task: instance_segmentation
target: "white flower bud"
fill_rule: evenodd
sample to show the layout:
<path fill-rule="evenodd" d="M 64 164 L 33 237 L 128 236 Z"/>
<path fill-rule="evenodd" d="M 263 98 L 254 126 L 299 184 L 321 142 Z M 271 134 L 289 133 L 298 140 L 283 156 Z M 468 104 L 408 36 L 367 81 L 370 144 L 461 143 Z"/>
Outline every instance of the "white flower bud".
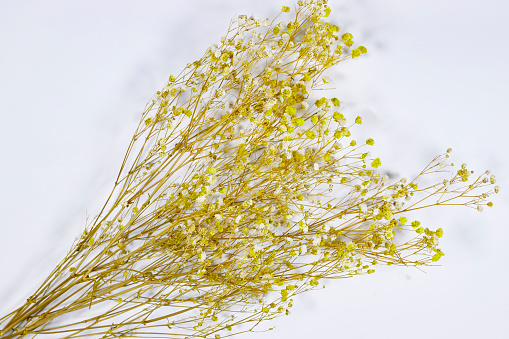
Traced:
<path fill-rule="evenodd" d="M 300 246 L 300 250 L 299 248 L 301 254 L 303 254 L 307 253 L 307 246 L 304 244 Z"/>
<path fill-rule="evenodd" d="M 367 208 L 366 204 L 363 203 L 359 205 L 360 210 L 362 213 L 366 213 L 367 212 Z"/>

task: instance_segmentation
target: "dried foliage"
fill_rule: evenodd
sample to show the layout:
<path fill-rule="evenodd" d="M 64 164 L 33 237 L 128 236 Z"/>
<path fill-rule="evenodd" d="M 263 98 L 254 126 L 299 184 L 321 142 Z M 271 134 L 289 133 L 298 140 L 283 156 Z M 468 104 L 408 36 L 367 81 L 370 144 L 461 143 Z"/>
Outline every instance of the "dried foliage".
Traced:
<path fill-rule="evenodd" d="M 439 260 L 443 253 L 437 246 L 443 231 L 424 228 L 419 221 L 407 221 L 407 212 L 431 206 L 463 205 L 481 210 L 490 194 L 498 192 L 494 177 L 487 173 L 474 177 L 464 164 L 458 171 L 448 161 L 449 151 L 435 158 L 414 179 L 394 181 L 379 173 L 380 159 L 372 159 L 366 149 L 375 144 L 371 138 L 361 143 L 352 139 L 351 128 L 362 123 L 361 117 L 345 118 L 337 98 L 313 98 L 313 94 L 331 80 L 323 72 L 340 62 L 361 56 L 367 50 L 362 45 L 353 49 L 353 36 L 325 21 L 331 12 L 324 1 L 298 1 L 293 17 L 288 6 L 281 8 L 287 23 L 241 17 L 231 23 L 228 33 L 199 60 L 192 63 L 178 76 L 173 76 L 148 104 L 130 144 L 112 193 L 96 218 L 90 223 L 63 260 L 23 306 L 1 319 L 3 339 L 36 336 L 64 338 L 92 337 L 110 338 L 123 337 L 158 338 L 225 337 L 253 329 L 259 322 L 289 313 L 293 295 L 318 287 L 320 279 L 346 277 L 373 272 L 376 265 L 425 266 Z M 423 176 L 433 178 L 433 184 L 421 184 Z"/>

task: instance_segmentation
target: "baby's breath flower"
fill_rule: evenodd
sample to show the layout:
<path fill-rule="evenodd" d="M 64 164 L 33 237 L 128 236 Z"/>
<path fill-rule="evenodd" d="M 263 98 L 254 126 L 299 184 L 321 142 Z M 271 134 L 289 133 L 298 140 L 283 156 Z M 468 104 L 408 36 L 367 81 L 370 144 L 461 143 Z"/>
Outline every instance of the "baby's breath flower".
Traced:
<path fill-rule="evenodd" d="M 292 91 L 290 87 L 285 87 L 281 89 L 281 94 L 285 97 L 289 97 L 292 93 Z"/>
<path fill-rule="evenodd" d="M 359 203 L 359 208 L 362 213 L 366 213 L 367 212 L 367 208 L 366 204 L 362 203 L 360 205 Z"/>
<path fill-rule="evenodd" d="M 313 238 L 313 243 L 312 241 L 313 246 L 315 246 L 319 245 L 321 241 L 321 237 L 317 235 L 316 234 Z"/>
<path fill-rule="evenodd" d="M 266 273 L 268 274 L 264 274 L 262 277 L 262 279 L 267 280 L 273 279 L 272 278 L 272 274 Z"/>
<path fill-rule="evenodd" d="M 376 168 L 380 167 L 381 166 L 381 162 L 379 158 L 377 158 L 373 160 L 371 164 L 371 167 Z"/>
<path fill-rule="evenodd" d="M 300 253 L 303 254 L 307 253 L 307 246 L 304 244 L 302 244 L 299 249 Z"/>
<path fill-rule="evenodd" d="M 290 38 L 290 34 L 286 32 L 281 35 L 284 45 L 285 44 L 287 44 L 289 42 Z"/>
<path fill-rule="evenodd" d="M 32 333 L 78 333 L 92 337 L 139 337 L 145 330 L 155 337 L 169 337 L 168 328 L 178 327 L 179 337 L 214 336 L 239 324 L 271 318 L 291 305 L 289 298 L 308 276 L 310 287 L 319 286 L 318 278 L 340 278 L 374 271 L 365 262 L 416 266 L 429 265 L 445 255 L 437 246 L 443 230 L 432 231 L 416 220 L 409 225 L 403 214 L 433 206 L 462 204 L 482 211 L 484 205 L 493 207 L 489 197 L 500 190 L 499 186 L 479 192 L 497 181 L 489 171 L 475 179 L 465 163 L 458 171 L 448 170 L 450 150 L 431 161 L 420 174 L 388 185 L 389 177 L 380 173 L 381 160 L 361 150 L 365 145 L 374 146 L 374 139 L 368 138 L 364 143 L 352 139 L 363 119 L 359 116 L 348 118 L 340 110 L 340 99 L 315 95 L 330 79 L 324 71 L 342 61 L 359 57 L 368 51 L 363 45 L 355 47 L 352 35 L 323 20 L 332 13 L 325 0 L 299 1 L 293 21 L 271 27 L 271 22 L 240 15 L 217 45 L 210 46 L 201 59 L 189 64 L 179 77 L 170 76 L 168 82 L 149 102 L 123 162 L 113 193 L 102 211 L 79 237 L 66 258 L 27 304 L 5 318 L 9 332 L 15 326 Z M 117 302 L 115 307 L 91 318 L 81 311 L 112 300 Z M 173 315 L 157 309 L 165 305 L 176 309 L 190 306 L 198 313 L 179 313 L 171 324 Z M 75 310 L 78 318 L 68 325 L 63 317 L 54 323 L 44 315 L 61 315 Z M 271 297 L 272 292 L 278 292 L 285 307 L 263 300 L 261 293 Z M 429 184 L 422 176 L 449 174 Z M 405 243 L 398 234 L 411 231 L 412 240 Z M 168 325 L 160 323 L 163 312 L 168 315 Z M 117 325 L 110 327 L 112 318 L 118 318 Z M 225 315 L 235 312 L 232 322 Z M 137 313 L 136 319 L 122 316 Z M 288 13 L 291 7 L 283 6 L 282 11 Z"/>

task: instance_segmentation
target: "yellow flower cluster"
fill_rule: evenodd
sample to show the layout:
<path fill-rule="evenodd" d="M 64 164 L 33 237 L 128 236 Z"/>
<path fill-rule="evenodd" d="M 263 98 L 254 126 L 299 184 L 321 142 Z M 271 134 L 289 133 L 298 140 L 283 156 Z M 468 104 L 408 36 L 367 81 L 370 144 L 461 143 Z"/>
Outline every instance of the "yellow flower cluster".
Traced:
<path fill-rule="evenodd" d="M 240 16 L 217 45 L 210 46 L 202 58 L 192 63 L 178 76 L 172 76 L 148 105 L 132 140 L 110 199 L 101 212 L 80 238 L 69 255 L 31 299 L 46 307 L 21 309 L 13 314 L 4 330 L 11 339 L 14 327 L 29 333 L 60 333 L 71 338 L 83 332 L 104 338 L 122 337 L 143 333 L 145 327 L 171 336 L 173 327 L 180 335 L 220 338 L 220 334 L 244 323 L 257 322 L 288 313 L 294 295 L 318 287 L 322 279 L 373 273 L 376 264 L 413 266 L 430 265 L 445 254 L 437 247 L 443 229 L 431 230 L 414 221 L 407 225 L 406 213 L 425 207 L 462 204 L 471 207 L 493 206 L 486 198 L 500 189 L 476 192 L 495 183 L 495 178 L 486 173 L 473 180 L 465 165 L 455 172 L 447 172 L 449 152 L 435 158 L 411 182 L 402 179 L 393 183 L 376 171 L 382 164 L 379 158 L 371 159 L 363 147 L 375 145 L 372 137 L 359 146 L 352 138 L 352 131 L 362 118 L 347 118 L 340 110 L 340 99 L 326 97 L 316 98 L 314 92 L 330 81 L 325 75 L 327 69 L 345 60 L 358 57 L 368 51 L 363 45 L 353 49 L 353 36 L 349 33 L 339 34 L 340 28 L 324 20 L 332 13 L 324 0 L 298 1 L 293 17 L 277 22 Z M 84 316 L 82 328 L 51 324 L 54 315 L 83 309 L 110 301 L 116 304 L 100 316 Z M 444 172 L 451 176 L 433 185 L 420 187 L 417 182 L 423 176 Z M 123 322 L 106 327 L 112 316 L 127 315 Z M 79 288 L 62 303 L 57 299 L 61 293 Z M 410 240 L 398 236 L 405 231 L 414 235 Z M 283 15 L 289 15 L 290 7 L 283 6 Z"/>

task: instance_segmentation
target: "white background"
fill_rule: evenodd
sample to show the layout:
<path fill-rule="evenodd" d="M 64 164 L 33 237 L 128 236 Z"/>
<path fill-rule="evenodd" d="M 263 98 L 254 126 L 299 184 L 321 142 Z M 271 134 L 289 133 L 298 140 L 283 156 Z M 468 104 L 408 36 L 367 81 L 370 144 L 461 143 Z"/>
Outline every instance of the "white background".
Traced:
<path fill-rule="evenodd" d="M 390 267 L 371 275 L 327 283 L 327 288 L 297 298 L 291 315 L 260 326 L 266 328 L 276 325 L 276 330 L 262 334 L 239 335 L 245 338 L 505 338 L 509 330 L 509 275 L 508 226 L 506 212 L 509 208 L 508 113 L 506 98 L 509 91 L 509 46 L 507 42 L 509 2 L 501 0 L 330 0 L 331 21 L 354 35 L 354 41 L 369 48 L 366 56 L 339 65 L 332 78 L 337 89 L 329 94 L 341 99 L 349 113 L 362 115 L 365 122 L 358 131 L 377 140 L 372 153 L 382 157 L 383 168 L 403 177 L 415 174 L 432 158 L 451 146 L 454 150 L 452 160 L 458 164 L 465 162 L 478 172 L 490 169 L 497 175 L 501 193 L 493 198 L 494 208 L 481 213 L 464 207 L 429 210 L 418 217 L 431 228 L 443 227 L 445 233 L 441 246 L 446 255 L 440 262 L 442 266 L 428 268 L 426 274 L 414 269 Z M 27 298 L 65 253 L 86 222 L 86 216 L 93 217 L 106 198 L 145 103 L 163 85 L 170 74 L 178 74 L 185 64 L 199 58 L 208 46 L 219 41 L 233 17 L 242 13 L 263 19 L 275 16 L 282 6 L 294 3 L 280 0 L 167 1 L 47 1 L 0 1 L 0 314 L 4 314 Z"/>

